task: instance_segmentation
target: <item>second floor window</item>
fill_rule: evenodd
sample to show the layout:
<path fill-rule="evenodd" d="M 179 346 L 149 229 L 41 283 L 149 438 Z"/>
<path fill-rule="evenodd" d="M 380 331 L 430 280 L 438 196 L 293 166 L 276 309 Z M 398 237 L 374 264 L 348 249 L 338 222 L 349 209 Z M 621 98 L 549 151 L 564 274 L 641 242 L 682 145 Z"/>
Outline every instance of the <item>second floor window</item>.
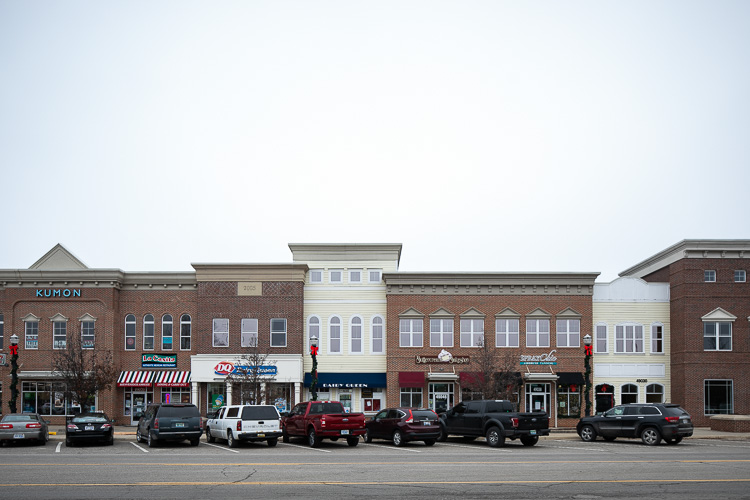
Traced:
<path fill-rule="evenodd" d="M 82 321 L 81 326 L 81 341 L 83 349 L 93 349 L 95 346 L 95 321 Z"/>
<path fill-rule="evenodd" d="M 556 320 L 557 336 L 557 347 L 580 347 L 580 320 L 576 319 L 572 319 L 568 320 Z"/>
<path fill-rule="evenodd" d="M 728 351 L 732 350 L 732 322 L 704 322 L 704 350 L 709 351 L 709 350 Z"/>
<path fill-rule="evenodd" d="M 383 318 L 379 316 L 375 316 L 372 320 L 372 354 L 384 354 L 384 331 Z"/>
<path fill-rule="evenodd" d="M 594 351 L 597 353 L 607 353 L 608 351 L 607 324 L 597 324 L 595 328 Z"/>
<path fill-rule="evenodd" d="M 663 325 L 659 324 L 655 324 L 651 326 L 651 353 L 664 353 Z"/>
<path fill-rule="evenodd" d="M 136 346 L 136 317 L 132 314 L 127 314 L 125 320 L 125 350 L 135 350 Z"/>
<path fill-rule="evenodd" d="M 353 316 L 350 321 L 350 353 L 355 354 L 359 354 L 363 353 L 363 330 L 362 319 L 357 316 Z"/>
<path fill-rule="evenodd" d="M 180 324 L 180 350 L 191 350 L 191 318 L 188 314 L 181 315 Z"/>
<path fill-rule="evenodd" d="M 4 318 L 3 314 L 0 314 L 0 350 L 2 350 L 4 345 Z"/>
<path fill-rule="evenodd" d="M 213 347 L 229 347 L 229 320 L 225 318 L 213 318 Z"/>
<path fill-rule="evenodd" d="M 548 319 L 527 319 L 526 324 L 526 336 L 527 340 L 526 345 L 528 347 L 549 347 L 550 343 L 550 324 Z"/>
<path fill-rule="evenodd" d="M 716 271 L 714 270 L 705 270 L 704 273 L 704 282 L 715 282 L 716 280 Z"/>
<path fill-rule="evenodd" d="M 25 324 L 25 349 L 38 349 L 38 321 L 27 321 Z"/>
<path fill-rule="evenodd" d="M 342 329 L 341 320 L 338 316 L 334 316 L 329 319 L 329 335 L 328 354 L 340 354 L 342 351 Z"/>
<path fill-rule="evenodd" d="M 53 324 L 53 349 L 66 349 L 67 333 L 67 323 L 64 321 L 54 321 Z"/>
<path fill-rule="evenodd" d="M 462 347 L 479 347 L 483 345 L 484 335 L 484 320 L 480 319 L 460 319 L 460 343 Z"/>
<path fill-rule="evenodd" d="M 451 319 L 430 319 L 430 347 L 453 347 L 453 333 L 454 321 Z"/>
<path fill-rule="evenodd" d="M 168 314 L 163 316 L 162 321 L 162 350 L 172 350 L 173 342 L 173 319 L 171 315 Z"/>
<path fill-rule="evenodd" d="M 243 318 L 241 321 L 241 347 L 258 347 L 258 320 L 253 318 Z"/>
<path fill-rule="evenodd" d="M 519 347 L 519 319 L 496 319 L 496 347 Z"/>
<path fill-rule="evenodd" d="M 287 343 L 287 320 L 282 318 L 271 319 L 271 347 L 286 347 Z"/>
<path fill-rule="evenodd" d="M 623 325 L 616 325 L 615 338 L 615 353 L 644 353 L 643 325 L 627 324 Z"/>
<path fill-rule="evenodd" d="M 151 313 L 144 316 L 143 325 L 143 350 L 154 350 L 154 333 L 155 335 L 154 317 Z"/>
<path fill-rule="evenodd" d="M 746 271 L 744 270 L 735 270 L 734 273 L 734 281 L 737 282 L 746 282 Z"/>
<path fill-rule="evenodd" d="M 400 347 L 423 347 L 423 319 L 400 319 Z"/>

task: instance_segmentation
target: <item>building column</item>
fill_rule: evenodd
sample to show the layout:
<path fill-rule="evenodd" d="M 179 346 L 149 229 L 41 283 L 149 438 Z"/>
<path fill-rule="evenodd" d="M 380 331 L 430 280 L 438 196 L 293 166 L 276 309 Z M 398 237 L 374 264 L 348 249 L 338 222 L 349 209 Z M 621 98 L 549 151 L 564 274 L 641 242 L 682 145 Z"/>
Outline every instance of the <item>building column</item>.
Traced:
<path fill-rule="evenodd" d="M 199 409 L 200 411 L 200 404 L 199 393 L 200 395 L 199 387 L 199 383 L 197 382 L 191 382 L 191 402 L 196 405 Z"/>
<path fill-rule="evenodd" d="M 226 404 L 227 406 L 232 405 L 232 384 L 229 380 L 226 383 Z"/>

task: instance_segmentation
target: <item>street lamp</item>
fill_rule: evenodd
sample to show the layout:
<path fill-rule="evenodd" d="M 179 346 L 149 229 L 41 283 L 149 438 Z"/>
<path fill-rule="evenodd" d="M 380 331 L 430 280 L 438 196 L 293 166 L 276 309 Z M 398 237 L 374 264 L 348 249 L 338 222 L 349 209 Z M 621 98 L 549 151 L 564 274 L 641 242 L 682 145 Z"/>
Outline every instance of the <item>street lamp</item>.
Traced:
<path fill-rule="evenodd" d="M 585 391 L 584 395 L 585 399 L 585 416 L 591 416 L 590 397 L 590 386 L 591 366 L 590 362 L 592 354 L 592 339 L 591 335 L 587 334 L 583 337 L 583 341 L 585 348 Z"/>
<path fill-rule="evenodd" d="M 19 339 L 17 335 L 13 334 L 10 338 L 11 367 L 11 382 L 9 408 L 11 413 L 17 413 L 18 383 L 18 378 L 17 374 L 18 366 L 18 343 Z"/>
<path fill-rule="evenodd" d="M 311 378 L 311 401 L 317 401 L 317 395 L 316 388 L 318 379 L 317 368 L 318 339 L 319 337 L 312 335 L 314 336 L 310 337 L 312 363 Z"/>

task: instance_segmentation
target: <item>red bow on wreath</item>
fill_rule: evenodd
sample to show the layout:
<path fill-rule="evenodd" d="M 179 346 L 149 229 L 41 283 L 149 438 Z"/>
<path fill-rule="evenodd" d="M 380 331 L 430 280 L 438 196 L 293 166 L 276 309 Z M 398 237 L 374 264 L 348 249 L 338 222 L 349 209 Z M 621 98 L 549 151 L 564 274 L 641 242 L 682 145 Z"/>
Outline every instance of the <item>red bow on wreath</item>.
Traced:
<path fill-rule="evenodd" d="M 585 348 L 585 355 L 589 356 L 592 355 L 593 351 L 593 346 L 589 345 L 588 346 L 584 346 Z"/>
<path fill-rule="evenodd" d="M 317 355 L 319 350 L 318 346 L 311 346 L 311 354 L 313 355 Z"/>
<path fill-rule="evenodd" d="M 10 354 L 13 355 L 18 355 L 18 345 L 11 345 L 9 346 Z"/>

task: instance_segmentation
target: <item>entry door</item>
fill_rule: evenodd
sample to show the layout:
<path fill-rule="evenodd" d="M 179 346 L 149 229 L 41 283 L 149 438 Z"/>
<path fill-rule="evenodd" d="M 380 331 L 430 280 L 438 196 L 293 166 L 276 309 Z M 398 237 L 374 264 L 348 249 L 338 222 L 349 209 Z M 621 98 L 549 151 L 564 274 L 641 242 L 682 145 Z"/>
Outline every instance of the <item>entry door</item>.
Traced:
<path fill-rule="evenodd" d="M 550 412 L 551 408 L 550 402 L 551 400 L 550 384 L 547 383 L 526 384 L 526 401 L 527 411 L 531 412 L 536 411 L 544 411 L 551 416 Z"/>
<path fill-rule="evenodd" d="M 147 406 L 147 397 L 146 392 L 133 392 L 131 396 L 131 425 L 137 425 L 138 421 L 138 416 L 144 414 Z"/>
<path fill-rule="evenodd" d="M 453 392 L 453 383 L 429 383 L 428 390 L 429 408 L 438 413 L 444 412 L 448 409 L 454 407 Z"/>

